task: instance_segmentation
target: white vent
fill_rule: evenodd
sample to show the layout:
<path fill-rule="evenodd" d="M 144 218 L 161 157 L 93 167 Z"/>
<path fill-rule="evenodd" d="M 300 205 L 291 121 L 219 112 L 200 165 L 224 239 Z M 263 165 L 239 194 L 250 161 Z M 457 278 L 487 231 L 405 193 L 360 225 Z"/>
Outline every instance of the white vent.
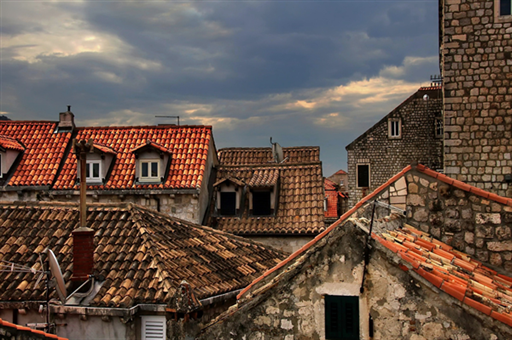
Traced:
<path fill-rule="evenodd" d="M 166 321 L 165 316 L 141 316 L 142 323 L 141 332 L 142 332 L 141 337 L 142 340 L 166 340 Z"/>

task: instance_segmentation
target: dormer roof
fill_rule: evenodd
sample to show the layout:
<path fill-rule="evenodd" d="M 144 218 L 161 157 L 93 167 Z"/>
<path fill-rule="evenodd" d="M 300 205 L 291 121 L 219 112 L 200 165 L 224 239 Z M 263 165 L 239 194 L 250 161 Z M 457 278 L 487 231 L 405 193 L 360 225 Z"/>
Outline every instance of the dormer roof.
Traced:
<path fill-rule="evenodd" d="M 25 147 L 19 142 L 15 139 L 2 135 L 0 135 L 0 150 L 3 149 L 2 151 L 8 150 L 12 150 L 22 152 L 25 150 Z"/>
<path fill-rule="evenodd" d="M 150 140 L 147 140 L 146 144 L 141 145 L 131 150 L 131 152 L 136 154 L 148 148 L 150 148 L 166 153 L 170 154 L 171 152 L 172 151 L 165 147 Z"/>

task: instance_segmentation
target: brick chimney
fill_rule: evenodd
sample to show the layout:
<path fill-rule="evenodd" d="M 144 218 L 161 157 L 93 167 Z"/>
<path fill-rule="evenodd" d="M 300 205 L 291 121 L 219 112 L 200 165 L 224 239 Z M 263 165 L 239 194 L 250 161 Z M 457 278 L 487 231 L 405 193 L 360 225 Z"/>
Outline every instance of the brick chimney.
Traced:
<path fill-rule="evenodd" d="M 59 120 L 58 129 L 61 130 L 74 130 L 75 128 L 74 119 L 74 115 L 70 110 L 71 106 L 69 104 L 67 107 L 67 111 L 65 112 L 61 112 L 59 115 Z"/>
<path fill-rule="evenodd" d="M 81 227 L 72 231 L 73 237 L 73 274 L 71 278 L 72 281 L 86 281 L 93 272 L 93 268 L 94 242 L 94 230 L 86 227 Z"/>

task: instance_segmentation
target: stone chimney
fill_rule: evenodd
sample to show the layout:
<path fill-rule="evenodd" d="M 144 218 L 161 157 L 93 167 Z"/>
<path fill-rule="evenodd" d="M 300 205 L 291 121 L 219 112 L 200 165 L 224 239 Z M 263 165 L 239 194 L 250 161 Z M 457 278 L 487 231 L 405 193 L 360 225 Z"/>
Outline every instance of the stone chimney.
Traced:
<path fill-rule="evenodd" d="M 73 274 L 71 278 L 72 281 L 86 281 L 93 272 L 94 243 L 94 230 L 86 227 L 81 227 L 74 230 L 73 233 Z"/>
<path fill-rule="evenodd" d="M 70 110 L 71 106 L 69 104 L 67 107 L 67 111 L 65 112 L 61 112 L 59 115 L 59 120 L 58 129 L 61 130 L 72 130 L 75 128 L 74 119 L 74 115 Z"/>

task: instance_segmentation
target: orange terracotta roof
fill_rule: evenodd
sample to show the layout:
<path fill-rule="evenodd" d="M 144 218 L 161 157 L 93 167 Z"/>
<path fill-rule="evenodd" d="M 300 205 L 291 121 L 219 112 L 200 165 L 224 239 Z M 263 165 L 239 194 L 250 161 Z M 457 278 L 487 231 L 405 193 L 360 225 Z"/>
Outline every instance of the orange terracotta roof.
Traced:
<path fill-rule="evenodd" d="M 334 175 L 344 175 L 348 173 L 343 170 L 341 169 L 337 171 Z"/>
<path fill-rule="evenodd" d="M 109 154 L 116 154 L 118 153 L 114 150 L 106 146 L 102 145 L 98 143 L 94 143 L 96 144 L 93 144 L 93 148 L 99 150 L 101 152 Z"/>
<path fill-rule="evenodd" d="M 132 153 L 135 153 L 145 147 L 149 146 L 163 152 L 167 153 L 171 153 L 171 151 L 167 148 L 163 147 L 163 146 L 149 140 L 147 140 L 146 144 L 143 144 L 131 150 Z"/>
<path fill-rule="evenodd" d="M 3 321 L 0 317 L 0 328 L 4 327 L 7 328 L 14 329 L 19 332 L 26 333 L 24 332 L 35 334 L 33 335 L 37 334 L 39 339 L 42 336 L 46 339 L 69 340 L 67 338 L 59 337 L 56 335 L 47 333 L 27 327 L 11 323 L 4 320 Z"/>
<path fill-rule="evenodd" d="M 324 186 L 325 190 L 329 190 L 329 191 L 333 190 L 337 190 L 337 186 L 335 182 L 332 181 L 327 178 L 324 178 Z"/>
<path fill-rule="evenodd" d="M 275 164 L 270 166 L 220 167 L 217 174 L 217 183 L 224 178 L 237 178 L 242 182 L 248 183 L 252 179 L 262 177 L 261 183 L 274 183 L 279 173 L 279 194 L 277 210 L 273 216 L 249 216 L 247 205 L 241 216 L 225 216 L 215 217 L 213 224 L 217 229 L 241 235 L 256 234 L 317 234 L 324 230 L 323 186 L 321 162 L 317 164 L 301 165 Z M 268 181 L 264 179 L 265 175 L 272 179 Z M 250 201 L 246 199 L 246 204 Z"/>
<path fill-rule="evenodd" d="M 88 185 L 89 189 L 111 190 L 120 189 L 195 189 L 200 187 L 204 176 L 210 141 L 212 137 L 212 130 L 210 126 L 136 126 L 131 127 L 109 127 L 79 128 L 76 139 L 93 139 L 94 142 L 108 147 L 118 153 L 111 172 L 104 185 Z M 146 145 L 149 139 L 155 147 L 170 152 L 172 157 L 167 177 L 163 183 L 143 184 L 135 184 L 135 155 L 132 151 Z M 54 185 L 54 189 L 79 189 L 76 180 L 76 157 L 74 153 L 70 153 L 65 161 L 62 169 Z"/>
<path fill-rule="evenodd" d="M 252 176 L 247 184 L 252 187 L 264 187 L 273 186 L 277 183 L 279 176 L 279 169 L 270 169 L 267 168 L 263 169 L 255 169 Z"/>
<path fill-rule="evenodd" d="M 120 307 L 125 308 L 141 303 L 166 304 L 173 295 L 181 282 L 185 279 L 194 290 L 197 298 L 201 299 L 241 289 L 284 258 L 283 253 L 266 247 L 258 243 L 234 235 L 198 225 L 131 204 L 89 204 L 86 225 L 94 230 L 94 276 L 103 282 L 101 289 L 91 302 L 92 306 Z M 17 204 L 0 203 L 0 261 L 9 261 L 41 271 L 38 254 L 48 247 L 54 252 L 58 260 L 69 292 L 72 272 L 73 240 L 71 234 L 80 221 L 78 205 L 65 203 L 21 202 Z M 33 273 L 0 272 L 0 303 L 41 301 L 46 299 L 45 282 L 37 283 Z M 56 292 L 52 289 L 50 298 L 57 298 Z"/>
<path fill-rule="evenodd" d="M 405 228 L 387 232 L 372 233 L 372 237 L 411 265 L 412 270 L 443 291 L 460 301 L 512 327 L 512 277 L 504 276 L 474 260 L 470 256 L 455 249 L 435 239 L 428 234 L 406 225 Z M 406 266 L 401 266 L 405 270 L 409 270 Z"/>
<path fill-rule="evenodd" d="M 6 136 L 0 135 L 0 147 L 4 148 L 5 149 L 19 151 L 21 152 L 25 150 L 24 146 L 20 144 L 16 139 L 10 138 Z"/>
<path fill-rule="evenodd" d="M 275 163 L 272 154 L 272 148 L 269 147 L 265 148 L 223 148 L 218 151 L 219 161 L 221 165 L 232 165 L 236 166 L 245 165 L 261 165 Z M 309 146 L 305 147 L 283 147 L 284 164 L 296 164 L 318 162 L 320 161 L 320 148 L 316 146 Z"/>
<path fill-rule="evenodd" d="M 57 123 L 53 122 L 39 121 L 0 121 L 0 135 L 14 139 L 20 142 L 25 148 L 21 159 L 7 185 L 12 186 L 47 186 L 53 183 L 63 156 L 71 136 L 71 132 L 55 133 Z"/>

